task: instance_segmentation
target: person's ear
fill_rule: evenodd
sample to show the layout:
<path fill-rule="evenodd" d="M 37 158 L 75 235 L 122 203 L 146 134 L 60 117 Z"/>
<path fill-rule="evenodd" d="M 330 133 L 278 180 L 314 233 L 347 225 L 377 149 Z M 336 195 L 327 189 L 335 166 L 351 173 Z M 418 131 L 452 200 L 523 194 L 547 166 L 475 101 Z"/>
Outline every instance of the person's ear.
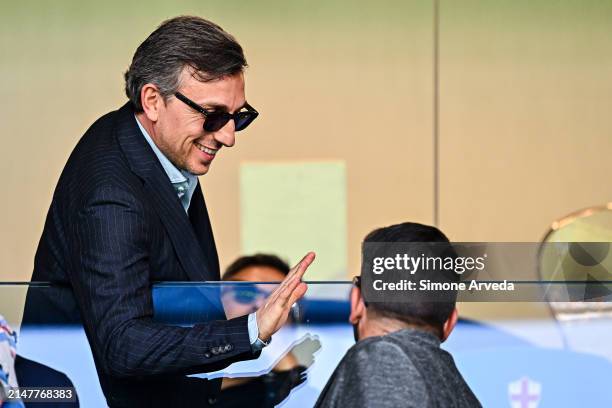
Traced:
<path fill-rule="evenodd" d="M 364 317 L 365 313 L 365 306 L 361 292 L 359 288 L 354 285 L 351 290 L 350 296 L 351 312 L 349 318 L 349 322 L 355 325 Z"/>
<path fill-rule="evenodd" d="M 143 110 L 148 119 L 152 122 L 156 122 L 159 117 L 159 112 L 161 108 L 165 103 L 163 98 L 159 92 L 158 88 L 154 84 L 147 83 L 142 87 L 140 95 L 141 97 L 141 102 Z"/>
<path fill-rule="evenodd" d="M 447 339 L 454 328 L 457 322 L 458 318 L 458 312 L 456 307 L 455 307 L 448 318 L 445 322 L 443 326 L 442 335 L 441 341 L 443 342 Z"/>

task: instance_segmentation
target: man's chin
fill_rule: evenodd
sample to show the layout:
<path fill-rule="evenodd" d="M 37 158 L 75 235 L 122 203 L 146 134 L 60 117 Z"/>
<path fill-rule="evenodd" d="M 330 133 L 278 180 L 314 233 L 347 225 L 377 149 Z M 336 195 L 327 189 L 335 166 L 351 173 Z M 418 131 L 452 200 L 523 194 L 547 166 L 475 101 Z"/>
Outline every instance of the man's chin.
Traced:
<path fill-rule="evenodd" d="M 210 168 L 210 164 L 204 166 L 202 165 L 194 166 L 190 166 L 187 170 L 192 174 L 196 176 L 202 176 L 208 173 L 208 172 Z"/>

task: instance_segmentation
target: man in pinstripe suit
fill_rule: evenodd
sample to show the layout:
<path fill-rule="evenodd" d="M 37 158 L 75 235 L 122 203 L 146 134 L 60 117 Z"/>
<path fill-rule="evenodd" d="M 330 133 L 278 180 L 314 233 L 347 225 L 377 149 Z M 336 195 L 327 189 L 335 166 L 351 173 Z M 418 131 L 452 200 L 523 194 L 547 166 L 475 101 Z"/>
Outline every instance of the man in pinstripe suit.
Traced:
<path fill-rule="evenodd" d="M 286 320 L 291 306 L 307 289 L 301 278 L 314 256 L 311 252 L 296 266 L 256 313 L 230 320 L 222 319 L 196 325 L 191 328 L 168 326 L 153 321 L 151 285 L 156 281 L 219 281 L 219 263 L 205 202 L 197 176 L 206 174 L 220 150 L 235 145 L 235 132 L 246 128 L 258 114 L 245 100 L 243 69 L 246 64 L 242 49 L 232 36 L 213 23 L 196 17 L 178 17 L 165 22 L 140 45 L 125 76 L 128 102 L 118 110 L 104 115 L 93 124 L 77 144 L 63 171 L 55 191 L 35 259 L 33 281 L 51 281 L 73 293 L 93 354 L 103 391 L 110 406 L 204 406 L 214 403 L 220 383 L 185 376 L 191 373 L 217 370 L 235 361 L 254 358 Z M 26 316 L 42 311 L 31 303 Z"/>

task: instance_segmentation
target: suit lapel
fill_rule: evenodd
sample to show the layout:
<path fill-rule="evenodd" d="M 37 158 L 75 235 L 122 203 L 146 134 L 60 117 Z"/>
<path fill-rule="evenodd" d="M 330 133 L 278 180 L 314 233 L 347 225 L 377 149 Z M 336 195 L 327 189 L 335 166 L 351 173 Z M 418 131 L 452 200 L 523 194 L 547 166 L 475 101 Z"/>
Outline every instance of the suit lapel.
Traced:
<path fill-rule="evenodd" d="M 197 238 L 208 263 L 209 270 L 217 275 L 210 280 L 220 280 L 218 256 L 215 243 L 209 216 L 199 181 L 192 197 L 188 213 Z"/>
<path fill-rule="evenodd" d="M 116 131 L 118 141 L 133 172 L 143 180 L 144 188 L 160 218 L 169 236 L 180 263 L 191 280 L 196 281 L 219 279 L 218 262 L 213 240 L 207 243 L 201 243 L 197 237 L 187 215 L 184 210 L 168 177 L 152 149 L 148 144 L 137 125 L 132 108 L 127 103 L 118 112 Z M 209 255 L 215 253 L 214 262 L 208 262 Z M 208 246 L 212 246 L 212 249 L 202 250 Z M 217 270 L 210 270 L 217 264 Z"/>

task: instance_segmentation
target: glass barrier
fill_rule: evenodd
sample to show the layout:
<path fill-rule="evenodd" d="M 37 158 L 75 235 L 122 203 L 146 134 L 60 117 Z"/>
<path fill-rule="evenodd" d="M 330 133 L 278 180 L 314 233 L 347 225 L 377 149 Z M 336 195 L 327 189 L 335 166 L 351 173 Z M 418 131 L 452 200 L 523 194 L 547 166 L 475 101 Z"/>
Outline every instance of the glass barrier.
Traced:
<path fill-rule="evenodd" d="M 552 318 L 547 320 L 485 322 L 462 319 L 442 347 L 452 354 L 461 373 L 484 406 L 527 406 L 537 400 L 541 406 L 611 406 L 612 396 L 608 388 L 612 378 L 612 321 L 608 318 L 592 319 L 571 327 L 561 326 Z M 222 379 L 223 389 L 217 400 L 209 402 L 217 406 L 262 406 L 305 407 L 313 406 L 318 396 L 347 350 L 355 343 L 352 326 L 348 322 L 350 307 L 348 296 L 352 284 L 348 282 L 312 282 L 305 297 L 292 308 L 288 323 L 279 331 L 257 359 L 238 362 L 211 372 L 190 372 L 186 378 L 197 382 L 199 378 Z M 78 310 L 70 289 L 46 284 L 13 284 L 0 284 L 0 312 L 17 333 L 15 371 L 20 387 L 58 387 L 75 390 L 75 398 L 64 405 L 56 403 L 49 406 L 107 407 L 86 332 L 80 323 Z M 177 327 L 186 327 L 226 316 L 230 318 L 245 315 L 257 309 L 276 284 L 241 282 L 195 283 L 158 283 L 153 289 L 154 321 Z M 588 337 L 592 343 L 587 352 L 571 349 L 565 339 L 574 335 Z M 160 388 L 150 391 L 162 395 L 164 388 L 174 386 L 161 381 Z M 122 377 L 117 384 L 123 384 L 131 380 Z"/>

